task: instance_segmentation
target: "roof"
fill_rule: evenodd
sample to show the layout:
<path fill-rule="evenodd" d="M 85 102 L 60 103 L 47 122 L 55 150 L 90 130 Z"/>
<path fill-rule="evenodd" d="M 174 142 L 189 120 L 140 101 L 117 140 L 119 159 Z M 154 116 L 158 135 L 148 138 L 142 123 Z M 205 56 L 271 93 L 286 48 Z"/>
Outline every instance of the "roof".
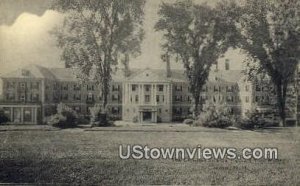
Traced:
<path fill-rule="evenodd" d="M 140 82 L 186 82 L 187 80 L 184 70 L 179 70 L 173 69 L 171 72 L 171 77 L 167 77 L 166 70 L 162 69 L 151 69 L 147 68 L 145 69 L 130 69 L 130 75 L 127 77 L 125 77 L 123 69 L 114 69 L 112 73 L 112 80 L 119 82 L 123 81 Z M 66 68 L 47 68 L 37 65 L 29 65 L 25 67 L 6 74 L 1 77 L 6 78 L 36 78 L 56 80 L 63 81 L 78 81 L 75 75 L 76 69 Z M 211 71 L 208 80 L 210 82 L 238 82 L 242 78 L 244 74 L 241 70 L 220 70 L 216 71 Z M 24 73 L 24 69 L 26 72 L 28 73 Z"/>
<path fill-rule="evenodd" d="M 212 71 L 210 72 L 208 80 L 212 82 L 218 81 L 229 82 L 235 83 L 239 81 L 243 76 L 244 78 L 244 74 L 242 70 L 219 70 L 217 71 Z"/>
<path fill-rule="evenodd" d="M 6 78 L 40 78 L 55 79 L 54 75 L 46 68 L 38 65 L 29 65 L 24 67 L 8 73 L 1 76 L 1 77 Z"/>

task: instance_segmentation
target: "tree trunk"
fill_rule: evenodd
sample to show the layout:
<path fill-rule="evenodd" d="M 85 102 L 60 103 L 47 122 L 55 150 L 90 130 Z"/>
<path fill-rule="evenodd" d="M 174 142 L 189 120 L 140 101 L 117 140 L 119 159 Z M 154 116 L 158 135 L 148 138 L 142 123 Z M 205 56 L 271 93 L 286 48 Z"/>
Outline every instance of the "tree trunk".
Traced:
<path fill-rule="evenodd" d="M 284 127 L 286 126 L 286 114 L 285 110 L 286 106 L 286 98 L 287 84 L 285 84 L 281 82 L 277 84 L 277 96 L 278 108 L 279 114 L 281 121 L 280 125 Z"/>
<path fill-rule="evenodd" d="M 194 118 L 197 118 L 198 117 L 200 112 L 199 113 L 200 99 L 199 101 L 200 96 L 194 96 L 195 102 L 194 114 Z"/>

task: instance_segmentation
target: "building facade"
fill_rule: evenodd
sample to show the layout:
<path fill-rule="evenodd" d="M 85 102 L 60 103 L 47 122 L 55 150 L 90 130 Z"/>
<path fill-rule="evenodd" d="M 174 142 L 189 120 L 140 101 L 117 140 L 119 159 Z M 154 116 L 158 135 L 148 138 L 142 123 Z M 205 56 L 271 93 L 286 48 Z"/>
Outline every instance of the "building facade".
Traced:
<path fill-rule="evenodd" d="M 93 82 L 88 82 L 80 83 L 73 74 L 72 69 L 60 68 L 47 68 L 36 65 L 31 65 L 4 75 L 1 77 L 3 84 L 3 96 L 0 106 L 9 118 L 11 123 L 32 124 L 38 124 L 43 122 L 43 118 L 54 114 L 58 103 L 63 103 L 70 107 L 79 114 L 89 116 L 89 109 L 102 101 L 99 87 Z M 181 121 L 191 115 L 194 103 L 193 98 L 189 90 L 189 86 L 183 70 L 133 69 L 125 73 L 120 70 L 114 72 L 112 76 L 112 82 L 108 99 L 108 110 L 113 118 L 117 120 L 123 120 L 133 122 L 148 122 L 155 123 L 164 122 Z M 224 71 L 214 67 L 210 74 L 208 80 L 201 93 L 201 101 L 206 104 L 216 104 L 228 107 L 232 114 L 238 115 L 244 117 L 255 108 L 261 109 L 274 107 L 275 101 L 275 96 L 274 89 L 267 87 L 270 83 L 259 80 L 255 81 L 250 81 L 246 79 L 241 70 L 231 70 L 227 61 Z"/>

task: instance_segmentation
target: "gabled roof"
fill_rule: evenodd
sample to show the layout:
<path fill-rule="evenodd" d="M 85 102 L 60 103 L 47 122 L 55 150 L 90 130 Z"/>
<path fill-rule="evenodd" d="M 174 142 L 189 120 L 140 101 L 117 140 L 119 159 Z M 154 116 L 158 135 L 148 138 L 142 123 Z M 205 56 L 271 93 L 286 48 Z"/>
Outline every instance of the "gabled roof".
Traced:
<path fill-rule="evenodd" d="M 209 75 L 208 81 L 211 82 L 217 81 L 230 82 L 235 83 L 239 81 L 243 76 L 244 78 L 244 73 L 240 70 L 219 70 L 217 71 L 211 71 Z"/>
<path fill-rule="evenodd" d="M 114 69 L 112 73 L 112 77 L 113 81 L 118 82 L 126 81 L 137 82 L 187 82 L 187 78 L 183 70 L 179 70 L 173 69 L 171 72 L 171 77 L 167 77 L 166 70 L 162 69 L 152 69 L 146 68 L 148 69 L 130 69 L 130 75 L 127 77 L 125 77 L 123 69 Z M 7 78 L 36 78 L 56 80 L 63 81 L 78 81 L 75 75 L 75 69 L 67 68 L 47 68 L 37 65 L 30 65 L 1 76 Z M 245 76 L 241 70 L 219 70 L 217 71 L 211 71 L 207 82 L 237 82 Z M 25 69 L 28 73 L 23 74 Z"/>
<path fill-rule="evenodd" d="M 46 68 L 38 65 L 29 65 L 24 67 L 8 73 L 1 76 L 1 77 L 6 78 L 37 78 L 46 79 L 44 78 L 51 79 L 55 79 L 54 75 Z"/>

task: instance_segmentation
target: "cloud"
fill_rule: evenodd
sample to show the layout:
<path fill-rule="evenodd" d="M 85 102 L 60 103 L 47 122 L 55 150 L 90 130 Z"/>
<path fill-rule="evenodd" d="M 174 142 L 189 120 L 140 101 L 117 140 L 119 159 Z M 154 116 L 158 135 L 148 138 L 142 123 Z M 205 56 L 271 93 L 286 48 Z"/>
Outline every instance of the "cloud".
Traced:
<path fill-rule="evenodd" d="M 0 26 L 0 73 L 4 73 L 29 64 L 32 63 L 39 64 L 48 67 L 64 67 L 63 62 L 60 61 L 60 50 L 55 45 L 55 38 L 49 34 L 49 31 L 53 29 L 55 25 L 61 24 L 62 19 L 62 15 L 52 10 L 47 10 L 40 16 L 28 12 L 20 14 L 12 25 L 4 25 Z M 142 44 L 142 54 L 135 59 L 131 59 L 130 64 L 130 68 L 144 68 L 148 67 L 153 68 L 165 68 L 165 64 L 161 61 L 160 56 L 162 52 L 160 45 L 162 41 L 162 34 L 154 31 L 154 26 L 158 18 L 157 12 L 161 1 L 157 0 L 148 0 L 145 9 L 145 26 L 144 26 L 146 34 L 145 39 Z M 237 68 L 241 67 L 241 62 L 243 59 L 238 50 L 230 50 L 225 56 L 225 57 L 219 60 L 222 64 L 228 57 L 232 62 L 232 67 Z M 173 62 L 171 65 L 172 68 L 182 68 L 182 64 Z"/>
<path fill-rule="evenodd" d="M 22 13 L 26 12 L 40 16 L 42 16 L 46 10 L 50 7 L 51 3 L 51 1 L 41 0 L 1 0 L 0 3 L 0 13 L 1 11 L 0 18 L 0 25 L 7 24 L 5 25 L 10 25 L 14 23 L 14 22 Z"/>
<path fill-rule="evenodd" d="M 61 15 L 53 11 L 48 10 L 41 17 L 28 13 L 24 13 L 20 15 L 13 25 L 9 26 L 0 26 L 0 67 L 1 65 L 0 73 L 6 72 L 15 69 L 15 68 L 27 65 L 31 63 L 40 64 L 51 67 L 52 66 L 63 66 L 59 59 L 59 49 L 55 45 L 55 41 L 53 37 L 49 35 L 49 31 L 56 25 L 61 22 Z"/>

